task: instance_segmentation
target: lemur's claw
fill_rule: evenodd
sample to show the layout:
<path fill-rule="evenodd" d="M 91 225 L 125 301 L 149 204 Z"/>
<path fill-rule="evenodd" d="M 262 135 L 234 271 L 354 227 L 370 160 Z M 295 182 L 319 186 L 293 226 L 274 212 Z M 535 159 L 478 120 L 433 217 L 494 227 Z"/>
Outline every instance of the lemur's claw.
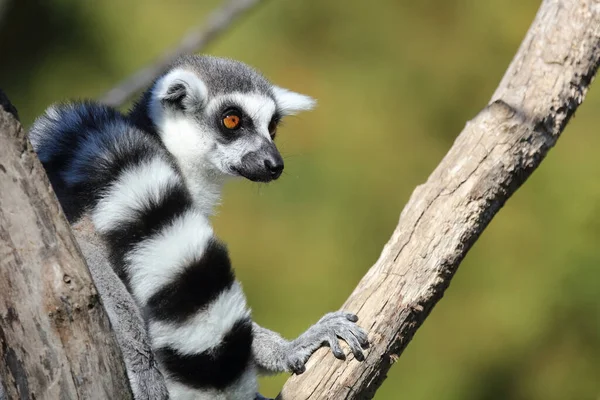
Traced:
<path fill-rule="evenodd" d="M 346 358 L 339 344 L 338 338 L 344 340 L 349 347 L 353 354 L 355 359 L 359 361 L 363 361 L 365 357 L 362 350 L 368 348 L 368 338 L 366 332 L 362 328 L 355 324 L 359 320 L 355 314 L 341 311 L 326 314 L 317 324 L 323 327 L 327 336 L 324 341 L 330 347 L 333 354 L 337 359 L 345 360 Z"/>
<path fill-rule="evenodd" d="M 369 347 L 368 337 L 366 332 L 362 329 L 359 326 L 358 329 L 355 334 L 355 335 L 359 342 L 360 346 L 364 349 L 368 349 Z"/>
<path fill-rule="evenodd" d="M 299 358 L 292 358 L 289 363 L 289 364 L 290 369 L 294 374 L 299 375 L 305 372 L 306 368 L 305 365 L 305 361 Z"/>
<path fill-rule="evenodd" d="M 358 316 L 354 314 L 350 313 L 347 313 L 346 316 L 347 319 L 352 322 L 357 322 L 358 320 Z"/>
<path fill-rule="evenodd" d="M 338 339 L 336 335 L 331 335 L 327 342 L 334 356 L 338 359 L 342 360 L 346 360 L 346 356 L 343 351 L 339 343 Z"/>

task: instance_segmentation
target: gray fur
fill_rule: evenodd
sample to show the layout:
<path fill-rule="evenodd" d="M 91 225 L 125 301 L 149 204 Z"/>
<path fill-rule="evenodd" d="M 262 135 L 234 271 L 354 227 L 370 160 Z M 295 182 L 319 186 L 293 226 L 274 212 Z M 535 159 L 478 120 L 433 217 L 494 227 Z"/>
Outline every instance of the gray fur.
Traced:
<path fill-rule="evenodd" d="M 206 85 L 210 96 L 214 96 L 236 92 L 245 93 L 259 93 L 267 96 L 273 98 L 272 91 L 272 85 L 263 75 L 253 68 L 241 62 L 234 60 L 204 55 L 200 56 L 190 55 L 184 55 L 173 64 L 171 69 L 181 67 L 196 72 Z"/>
<path fill-rule="evenodd" d="M 355 324 L 357 318 L 354 314 L 340 311 L 327 314 L 296 339 L 288 342 L 278 334 L 254 323 L 253 328 L 254 337 L 253 348 L 254 359 L 261 372 L 269 374 L 283 372 L 292 372 L 301 375 L 305 370 L 305 365 L 312 353 L 324 345 L 329 346 L 337 359 L 345 359 L 345 355 L 339 344 L 338 338 L 343 339 L 348 345 L 357 360 L 361 361 L 365 358 L 362 350 L 368 347 L 367 334 Z"/>
<path fill-rule="evenodd" d="M 110 321 L 121 350 L 126 367 L 134 399 L 139 400 L 165 400 L 169 398 L 163 377 L 159 370 L 158 365 L 153 353 L 145 326 L 138 307 L 123 283 L 114 272 L 109 263 L 106 250 L 88 218 L 83 218 L 71 227 L 85 259 Z"/>

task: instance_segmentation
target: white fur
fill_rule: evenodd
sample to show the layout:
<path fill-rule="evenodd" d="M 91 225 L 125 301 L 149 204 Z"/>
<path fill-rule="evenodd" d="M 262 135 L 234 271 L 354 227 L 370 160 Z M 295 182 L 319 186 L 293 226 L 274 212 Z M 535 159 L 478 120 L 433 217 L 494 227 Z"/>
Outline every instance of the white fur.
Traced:
<path fill-rule="evenodd" d="M 165 285 L 172 281 L 191 259 L 201 257 L 209 240 L 213 235 L 213 230 L 205 216 L 195 210 L 186 212 L 158 234 L 140 243 L 126 257 L 126 261 L 131 283 L 132 290 L 136 299 L 143 305 L 148 299 Z"/>
<path fill-rule="evenodd" d="M 56 104 L 46 109 L 46 112 L 35 121 L 30 133 L 29 139 L 41 162 L 48 162 L 53 155 L 58 151 L 57 141 L 53 140 L 45 140 L 47 136 L 51 136 L 51 134 L 49 133 L 60 132 L 61 123 Z"/>
<path fill-rule="evenodd" d="M 222 393 L 216 390 L 197 390 L 190 387 L 182 384 L 173 379 L 166 379 L 166 383 L 169 394 L 169 400 L 226 400 Z M 252 399 L 249 396 L 248 399 Z"/>
<path fill-rule="evenodd" d="M 51 106 L 47 108 L 46 113 L 48 117 L 49 118 L 57 121 L 60 119 L 60 115 L 58 111 L 57 105 L 51 105 Z"/>
<path fill-rule="evenodd" d="M 215 145 L 215 139 L 211 137 L 209 133 L 203 131 L 199 125 L 181 115 L 166 116 L 162 115 L 155 120 L 163 141 L 169 152 L 175 156 L 188 186 L 194 198 L 195 204 L 205 215 L 210 215 L 220 198 L 223 181 L 222 173 L 209 161 L 208 156 Z"/>
<path fill-rule="evenodd" d="M 168 188 L 177 184 L 180 178 L 170 165 L 162 159 L 155 157 L 150 161 L 124 171 L 113 183 L 105 196 L 99 201 L 92 214 L 92 219 L 97 230 L 102 233 L 118 227 L 120 223 L 131 221 L 137 218 L 137 212 L 148 206 L 150 202 L 158 203 Z"/>
<path fill-rule="evenodd" d="M 250 312 L 246 305 L 246 300 L 239 282 L 235 282 L 230 288 L 220 293 L 216 300 L 211 303 L 206 310 L 202 310 L 183 324 L 177 324 L 154 321 L 150 321 L 149 330 L 154 348 L 159 348 L 167 346 L 172 347 L 182 354 L 194 354 L 206 351 L 219 345 L 224 337 L 239 319 L 250 317 Z"/>
<path fill-rule="evenodd" d="M 156 126 L 162 140 L 169 152 L 175 156 L 182 171 L 187 184 L 191 191 L 196 205 L 205 215 L 210 215 L 220 198 L 223 179 L 213 166 L 206 160 L 206 156 L 214 146 L 214 139 L 209 133 L 202 130 L 198 123 L 179 113 L 167 113 L 160 101 L 166 94 L 169 87 L 175 83 L 182 83 L 192 90 L 196 97 L 202 100 L 198 107 L 205 106 L 208 96 L 207 88 L 196 74 L 182 69 L 176 69 L 166 75 L 158 82 L 153 91 L 149 109 L 150 117 Z"/>
<path fill-rule="evenodd" d="M 313 109 L 317 102 L 312 98 L 274 85 L 273 89 L 273 93 L 277 103 L 278 109 L 285 115 L 293 115 L 303 111 L 307 111 Z"/>
<path fill-rule="evenodd" d="M 48 162 L 52 156 L 59 151 L 59 142 L 56 140 L 45 140 L 46 138 L 58 133 L 63 126 L 68 126 L 74 122 L 73 113 L 67 112 L 59 113 L 57 104 L 48 108 L 44 114 L 37 118 L 32 127 L 29 137 L 29 139 L 41 162 Z M 64 108 L 73 108 L 70 104 Z"/>
<path fill-rule="evenodd" d="M 192 97 L 196 102 L 197 107 L 200 108 L 204 106 L 208 98 L 208 91 L 206 86 L 198 76 L 194 73 L 181 68 L 178 68 L 171 71 L 161 78 L 153 88 L 152 99 L 161 101 L 160 100 L 166 97 L 169 90 L 173 85 L 182 84 L 187 88 L 187 95 Z M 151 104 L 151 113 L 153 107 L 157 107 L 155 104 Z"/>

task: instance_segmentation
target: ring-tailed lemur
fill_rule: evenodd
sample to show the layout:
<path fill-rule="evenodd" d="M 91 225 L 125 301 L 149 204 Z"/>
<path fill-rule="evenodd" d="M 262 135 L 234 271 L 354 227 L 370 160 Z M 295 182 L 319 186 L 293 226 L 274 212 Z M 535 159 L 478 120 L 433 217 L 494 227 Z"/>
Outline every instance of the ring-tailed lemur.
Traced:
<path fill-rule="evenodd" d="M 357 360 L 364 359 L 361 349 L 368 346 L 366 333 L 355 324 L 357 316 L 344 312 L 329 313 L 295 340 L 287 341 L 279 335 L 252 322 L 241 286 L 235 279 L 226 248 L 214 235 L 209 218 L 219 198 L 222 184 L 228 176 L 241 176 L 254 181 L 267 182 L 278 178 L 283 168 L 283 161 L 273 141 L 281 117 L 312 108 L 313 99 L 275 86 L 254 70 L 241 62 L 205 56 L 187 56 L 178 60 L 142 97 L 128 118 L 108 107 L 88 102 L 52 106 L 32 126 L 30 137 L 70 221 L 75 222 L 83 215 L 90 215 L 96 230 L 107 245 L 111 265 L 133 295 L 144 316 L 153 348 L 173 399 L 215 399 L 252 400 L 257 392 L 257 372 L 303 372 L 308 358 L 319 346 L 328 345 L 337 358 L 345 358 L 337 338 L 343 338 Z"/>

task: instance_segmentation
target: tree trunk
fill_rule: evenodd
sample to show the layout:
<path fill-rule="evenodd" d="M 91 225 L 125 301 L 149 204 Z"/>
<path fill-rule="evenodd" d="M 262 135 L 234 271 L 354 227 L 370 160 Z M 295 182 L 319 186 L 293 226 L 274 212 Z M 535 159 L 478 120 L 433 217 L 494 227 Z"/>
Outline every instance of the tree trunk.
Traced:
<path fill-rule="evenodd" d="M 342 308 L 359 314 L 359 323 L 369 331 L 372 345 L 363 364 L 356 361 L 344 362 L 335 359 L 328 349 L 322 349 L 312 356 L 304 374 L 289 378 L 280 395 L 280 399 L 370 399 L 382 383 L 390 366 L 394 363 L 444 292 L 465 255 L 495 214 L 541 162 L 581 102 L 597 70 L 600 59 L 600 3 L 596 0 L 545 0 L 522 44 L 488 106 L 467 124 L 448 153 L 426 182 L 415 190 L 402 213 L 397 227 L 378 260 L 361 281 Z"/>
<path fill-rule="evenodd" d="M 131 393 L 121 355 L 105 313 L 87 269 L 43 169 L 31 147 L 13 109 L 0 90 L 0 378 L 8 399 L 131 399 Z M 0 397 L 5 396 L 0 388 Z"/>

